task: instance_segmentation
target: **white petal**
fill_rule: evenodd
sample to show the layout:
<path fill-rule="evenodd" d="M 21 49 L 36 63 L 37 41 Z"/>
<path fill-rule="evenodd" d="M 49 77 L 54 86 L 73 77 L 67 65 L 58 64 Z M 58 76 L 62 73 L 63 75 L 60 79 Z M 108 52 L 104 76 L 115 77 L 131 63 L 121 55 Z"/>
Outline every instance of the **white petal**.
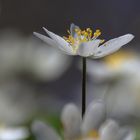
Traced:
<path fill-rule="evenodd" d="M 87 109 L 85 115 L 83 119 L 82 130 L 83 134 L 85 134 L 85 135 L 92 130 L 97 129 L 98 129 L 98 128 L 101 123 L 105 118 L 105 106 L 103 102 L 101 101 L 95 101 L 91 103 Z"/>
<path fill-rule="evenodd" d="M 34 32 L 33 34 L 37 37 L 41 39 L 43 41 L 49 45 L 54 47 L 58 49 L 58 48 L 65 52 L 65 54 L 72 55 L 70 54 L 64 50 L 63 50 L 62 46 L 61 46 L 52 39 L 48 37 L 38 33 Z"/>
<path fill-rule="evenodd" d="M 66 105 L 63 110 L 62 113 L 61 119 L 64 127 L 64 134 L 66 139 L 69 139 L 74 138 L 78 136 L 80 132 L 80 127 L 82 119 L 81 116 L 79 109 L 75 105 L 71 103 L 71 104 Z"/>
<path fill-rule="evenodd" d="M 63 49 L 62 46 L 61 46 L 52 39 L 48 37 L 38 33 L 34 32 L 33 34 L 37 37 L 41 39 L 43 41 L 49 45 L 54 47 L 57 48 L 58 48 L 65 52 L 65 54 L 72 55 L 70 54 Z"/>
<path fill-rule="evenodd" d="M 22 127 L 15 127 L 17 128 L 13 127 L 7 127 L 3 128 L 5 127 L 2 128 L 1 126 L 0 131 L 0 140 L 20 140 L 27 139 L 29 137 L 29 133 L 26 128 Z"/>
<path fill-rule="evenodd" d="M 95 58 L 100 58 L 115 52 L 118 50 L 124 45 L 131 41 L 134 37 L 132 34 L 128 34 L 121 36 L 117 38 L 112 39 L 108 41 L 99 47 L 97 53 L 92 57 Z"/>
<path fill-rule="evenodd" d="M 135 131 L 131 128 L 126 127 L 119 130 L 119 140 L 134 140 L 136 135 Z"/>
<path fill-rule="evenodd" d="M 118 140 L 119 137 L 118 136 L 119 127 L 117 123 L 118 122 L 116 122 L 112 120 L 108 120 L 101 128 L 99 131 L 100 135 L 100 140 Z"/>
<path fill-rule="evenodd" d="M 135 131 L 131 132 L 123 139 L 126 140 L 135 140 L 136 136 L 135 132 L 133 132 Z"/>
<path fill-rule="evenodd" d="M 92 60 L 88 60 L 88 66 L 87 73 L 88 73 L 90 78 L 92 79 L 90 80 L 95 80 L 93 81 L 98 83 L 99 82 L 105 82 L 107 79 L 107 81 L 111 79 L 115 76 L 117 76 L 111 71 L 113 70 L 109 69 L 105 63 Z"/>
<path fill-rule="evenodd" d="M 38 140 L 60 140 L 60 138 L 54 130 L 49 126 L 40 121 L 35 121 L 32 125 L 32 131 L 35 136 L 37 139 Z"/>
<path fill-rule="evenodd" d="M 96 40 L 85 42 L 80 44 L 77 51 L 77 54 L 81 56 L 86 57 L 93 55 L 94 55 L 94 54 L 96 51 L 99 45 L 101 40 L 97 39 Z"/>
<path fill-rule="evenodd" d="M 46 36 L 43 35 L 35 32 L 33 34 L 37 37 L 39 38 L 43 41 L 49 45 L 53 46 L 57 46 L 56 42 Z"/>
<path fill-rule="evenodd" d="M 70 27 L 70 31 L 71 35 L 75 38 L 77 37 L 77 32 L 76 34 L 75 29 L 81 29 L 73 23 L 72 23 Z"/>
<path fill-rule="evenodd" d="M 43 28 L 48 35 L 57 43 L 59 48 L 63 51 L 70 55 L 74 55 L 72 46 L 69 46 L 71 45 L 67 42 L 61 37 L 57 35 L 52 32 L 48 31 L 47 29 L 43 27 Z"/>

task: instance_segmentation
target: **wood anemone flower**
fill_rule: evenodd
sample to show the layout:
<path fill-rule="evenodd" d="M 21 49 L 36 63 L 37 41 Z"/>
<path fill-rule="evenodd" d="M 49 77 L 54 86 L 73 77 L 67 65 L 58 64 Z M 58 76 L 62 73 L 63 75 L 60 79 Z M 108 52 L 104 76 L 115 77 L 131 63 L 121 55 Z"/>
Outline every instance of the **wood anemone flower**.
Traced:
<path fill-rule="evenodd" d="M 104 43 L 103 44 L 104 40 L 103 39 L 99 39 L 97 38 L 101 35 L 101 31 L 98 29 L 93 33 L 91 29 L 90 28 L 84 29 L 86 30 L 81 30 L 79 27 L 72 23 L 69 30 L 68 31 L 69 34 L 68 37 L 61 37 L 43 27 L 43 28 L 48 35 L 49 37 L 43 35 L 38 33 L 34 32 L 35 37 L 36 36 L 47 43 L 48 44 L 52 46 L 56 46 L 57 47 L 65 53 L 69 55 L 78 55 L 84 57 L 100 58 L 115 52 L 121 48 L 124 45 L 131 41 L 134 37 L 134 35 L 130 34 L 126 34 L 122 36 L 112 39 Z"/>
<path fill-rule="evenodd" d="M 105 104 L 101 101 L 93 101 L 88 107 L 82 120 L 81 114 L 79 109 L 75 104 L 71 103 L 66 105 L 63 110 L 62 113 L 61 119 L 63 126 L 62 138 L 58 135 L 56 131 L 48 125 L 40 121 L 35 121 L 32 125 L 32 131 L 35 136 L 38 140 L 87 140 L 134 140 L 135 138 L 135 131 L 131 128 L 127 126 L 120 126 L 117 122 L 117 121 L 111 119 L 107 119 L 105 122 L 106 114 Z"/>

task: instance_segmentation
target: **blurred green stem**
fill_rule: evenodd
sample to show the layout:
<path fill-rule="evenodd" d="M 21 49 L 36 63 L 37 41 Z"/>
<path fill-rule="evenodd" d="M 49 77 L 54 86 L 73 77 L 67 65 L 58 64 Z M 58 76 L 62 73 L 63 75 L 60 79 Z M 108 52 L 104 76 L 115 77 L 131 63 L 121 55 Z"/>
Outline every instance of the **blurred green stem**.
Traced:
<path fill-rule="evenodd" d="M 84 115 L 86 106 L 86 57 L 83 57 L 82 60 L 83 67 L 82 70 L 83 70 L 82 75 L 82 117 Z"/>

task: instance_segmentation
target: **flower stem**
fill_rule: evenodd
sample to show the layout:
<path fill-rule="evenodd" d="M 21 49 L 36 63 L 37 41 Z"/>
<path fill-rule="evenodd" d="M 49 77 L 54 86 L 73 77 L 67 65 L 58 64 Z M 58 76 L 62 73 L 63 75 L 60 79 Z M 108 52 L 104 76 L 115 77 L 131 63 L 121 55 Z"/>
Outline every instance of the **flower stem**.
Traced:
<path fill-rule="evenodd" d="M 82 60 L 83 67 L 82 78 L 82 117 L 84 115 L 86 106 L 86 57 L 83 57 Z"/>

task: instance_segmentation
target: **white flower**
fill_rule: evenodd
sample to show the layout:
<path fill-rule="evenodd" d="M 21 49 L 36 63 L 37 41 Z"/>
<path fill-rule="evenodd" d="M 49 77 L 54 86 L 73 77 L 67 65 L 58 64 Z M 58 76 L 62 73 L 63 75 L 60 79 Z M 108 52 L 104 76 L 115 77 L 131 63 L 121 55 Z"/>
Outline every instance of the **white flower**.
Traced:
<path fill-rule="evenodd" d="M 23 140 L 29 137 L 29 133 L 25 127 L 0 127 L 0 140 Z"/>
<path fill-rule="evenodd" d="M 61 77 L 66 71 L 69 67 L 71 62 L 71 58 L 56 51 L 55 52 L 55 48 L 49 46 L 43 45 L 45 44 L 39 41 L 38 41 L 32 37 L 24 37 L 19 34 L 15 32 L 16 33 L 9 31 L 8 32 L 4 31 L 3 33 L 0 33 L 0 80 L 1 80 L 15 76 L 20 73 L 26 73 L 34 79 L 38 80 L 51 81 L 55 80 Z"/>
<path fill-rule="evenodd" d="M 98 62 L 94 61 L 89 61 L 89 66 L 87 70 L 88 74 L 92 77 L 93 80 L 100 81 L 105 81 L 103 80 L 109 81 L 111 80 L 120 78 L 121 79 L 128 77 L 133 78 L 134 76 L 138 77 L 139 73 L 140 65 L 139 60 L 140 62 L 140 57 L 139 59 L 138 54 L 133 51 L 123 50 L 125 51 L 120 50 L 122 51 L 118 51 L 118 52 L 104 58 L 103 61 Z"/>
<path fill-rule="evenodd" d="M 100 101 L 95 101 L 97 102 L 92 102 L 87 109 L 84 117 L 82 121 L 81 114 L 78 108 L 73 104 L 72 103 L 65 106 L 62 112 L 62 115 L 61 119 L 64 127 L 64 140 L 134 140 L 135 136 L 135 135 L 134 131 L 130 128 L 126 127 L 120 127 L 116 121 L 112 120 L 108 120 L 104 123 L 106 112 L 104 103 Z M 49 126 L 40 121 L 36 121 L 33 123 L 32 130 L 38 140 L 61 140 L 61 137 Z"/>
<path fill-rule="evenodd" d="M 93 97 L 94 96 L 97 95 L 101 98 L 105 98 L 106 103 L 109 115 L 121 120 L 121 121 L 126 122 L 127 120 L 127 122 L 131 121 L 132 116 L 136 119 L 140 118 L 140 70 L 140 59 L 139 54 L 134 51 L 126 50 L 122 51 L 122 50 L 112 55 L 106 57 L 100 61 L 96 62 L 92 60 L 88 62 L 89 64 L 87 71 L 91 80 L 91 92 L 89 89 L 90 94 L 89 98 Z M 98 87 L 96 83 L 96 88 L 94 89 L 95 93 L 94 95 L 93 94 L 93 80 L 94 80 L 94 82 L 98 82 Z"/>
<path fill-rule="evenodd" d="M 101 34 L 100 30 L 96 30 L 96 32 L 92 33 L 92 30 L 89 28 L 82 30 L 77 26 L 73 24 L 71 24 L 70 29 L 70 31 L 68 31 L 69 35 L 68 37 L 63 37 L 63 38 L 57 35 L 52 32 L 48 31 L 47 29 L 43 27 L 43 28 L 45 31 L 50 37 L 50 38 L 48 37 L 35 32 L 34 33 L 37 37 L 44 41 L 48 44 L 52 46 L 56 46 L 57 47 L 67 54 L 70 55 L 78 55 L 83 57 L 87 57 L 91 56 L 93 58 L 100 58 L 112 53 L 118 50 L 124 45 L 131 41 L 134 37 L 132 34 L 128 34 L 112 39 L 108 41 L 103 44 L 104 40 L 98 39 L 96 38 Z"/>
<path fill-rule="evenodd" d="M 24 59 L 23 57 L 25 66 L 26 67 L 28 72 L 29 70 L 31 75 L 39 80 L 52 81 L 58 79 L 66 72 L 69 67 L 71 63 L 71 58 L 68 56 L 60 53 L 56 51 L 55 52 L 55 48 L 51 47 L 47 45 L 47 46 L 42 43 L 38 42 L 32 38 L 28 40 L 28 45 L 25 50 Z"/>

